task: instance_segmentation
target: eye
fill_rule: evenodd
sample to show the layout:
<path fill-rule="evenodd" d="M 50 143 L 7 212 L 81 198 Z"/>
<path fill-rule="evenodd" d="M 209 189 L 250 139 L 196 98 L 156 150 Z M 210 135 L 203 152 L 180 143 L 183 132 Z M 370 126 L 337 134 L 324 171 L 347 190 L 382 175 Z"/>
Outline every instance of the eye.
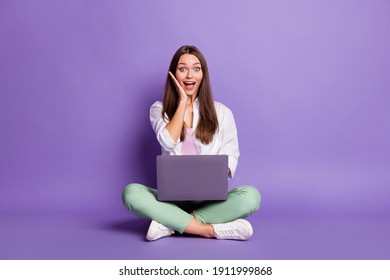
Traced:
<path fill-rule="evenodd" d="M 195 69 L 194 67 L 194 72 L 198 72 L 202 69 L 200 67 L 196 67 Z"/>
<path fill-rule="evenodd" d="M 182 72 L 186 72 L 187 70 L 187 68 L 186 67 L 183 67 L 179 68 L 179 71 Z"/>

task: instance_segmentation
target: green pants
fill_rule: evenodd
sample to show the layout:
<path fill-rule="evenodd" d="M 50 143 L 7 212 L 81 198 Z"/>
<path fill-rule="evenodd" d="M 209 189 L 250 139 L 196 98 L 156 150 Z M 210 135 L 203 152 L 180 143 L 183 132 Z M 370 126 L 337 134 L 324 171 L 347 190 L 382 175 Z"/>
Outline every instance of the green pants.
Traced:
<path fill-rule="evenodd" d="M 178 232 L 183 233 L 185 228 L 194 217 L 189 213 L 193 213 L 196 219 L 201 222 L 207 224 L 224 223 L 249 216 L 259 209 L 261 201 L 261 197 L 259 192 L 255 187 L 249 186 L 243 186 L 235 188 L 229 191 L 227 200 L 215 202 L 195 201 L 167 202 L 162 202 L 157 200 L 157 191 L 153 189 L 140 184 L 129 184 L 123 192 L 122 198 L 126 208 L 137 216 L 150 220 L 154 220 Z"/>

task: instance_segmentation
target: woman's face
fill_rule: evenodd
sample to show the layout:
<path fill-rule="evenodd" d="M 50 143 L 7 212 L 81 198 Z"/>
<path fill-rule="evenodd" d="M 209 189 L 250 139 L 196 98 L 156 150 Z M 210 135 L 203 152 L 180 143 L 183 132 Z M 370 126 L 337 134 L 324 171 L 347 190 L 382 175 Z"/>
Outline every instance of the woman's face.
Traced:
<path fill-rule="evenodd" d="M 198 92 L 199 87 L 202 81 L 203 75 L 201 64 L 199 60 L 195 55 L 189 54 L 183 54 L 180 58 L 177 67 L 175 75 L 178 81 L 185 91 L 188 96 L 195 96 Z"/>

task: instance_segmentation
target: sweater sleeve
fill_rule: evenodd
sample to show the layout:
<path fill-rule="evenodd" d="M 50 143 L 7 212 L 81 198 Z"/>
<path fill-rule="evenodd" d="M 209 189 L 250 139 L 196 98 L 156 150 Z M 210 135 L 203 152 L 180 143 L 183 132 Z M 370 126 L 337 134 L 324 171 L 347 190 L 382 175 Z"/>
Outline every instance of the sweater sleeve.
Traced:
<path fill-rule="evenodd" d="M 159 143 L 164 150 L 169 151 L 167 152 L 172 151 L 175 147 L 180 141 L 180 139 L 176 142 L 173 141 L 166 127 L 169 121 L 167 116 L 166 115 L 164 119 L 162 116 L 162 111 L 163 107 L 161 102 L 159 101 L 158 101 L 153 104 L 152 105 L 150 109 L 150 121 L 153 129 L 156 135 L 156 137 Z"/>
<path fill-rule="evenodd" d="M 220 130 L 222 138 L 222 145 L 220 149 L 219 153 L 228 155 L 228 165 L 231 171 L 230 178 L 234 176 L 238 163 L 238 159 L 240 154 L 239 152 L 238 135 L 236 126 L 233 114 L 231 110 L 226 107 L 226 109 L 223 115 L 223 119 L 220 123 Z"/>

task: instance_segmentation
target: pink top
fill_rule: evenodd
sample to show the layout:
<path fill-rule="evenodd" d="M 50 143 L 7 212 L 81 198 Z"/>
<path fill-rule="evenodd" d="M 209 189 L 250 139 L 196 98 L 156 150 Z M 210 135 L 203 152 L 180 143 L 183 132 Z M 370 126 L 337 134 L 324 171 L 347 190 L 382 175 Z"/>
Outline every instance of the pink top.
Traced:
<path fill-rule="evenodd" d="M 191 128 L 187 128 L 186 131 L 186 135 L 185 139 L 182 143 L 182 146 L 181 151 L 183 155 L 196 155 L 198 154 L 194 143 L 193 129 Z"/>

